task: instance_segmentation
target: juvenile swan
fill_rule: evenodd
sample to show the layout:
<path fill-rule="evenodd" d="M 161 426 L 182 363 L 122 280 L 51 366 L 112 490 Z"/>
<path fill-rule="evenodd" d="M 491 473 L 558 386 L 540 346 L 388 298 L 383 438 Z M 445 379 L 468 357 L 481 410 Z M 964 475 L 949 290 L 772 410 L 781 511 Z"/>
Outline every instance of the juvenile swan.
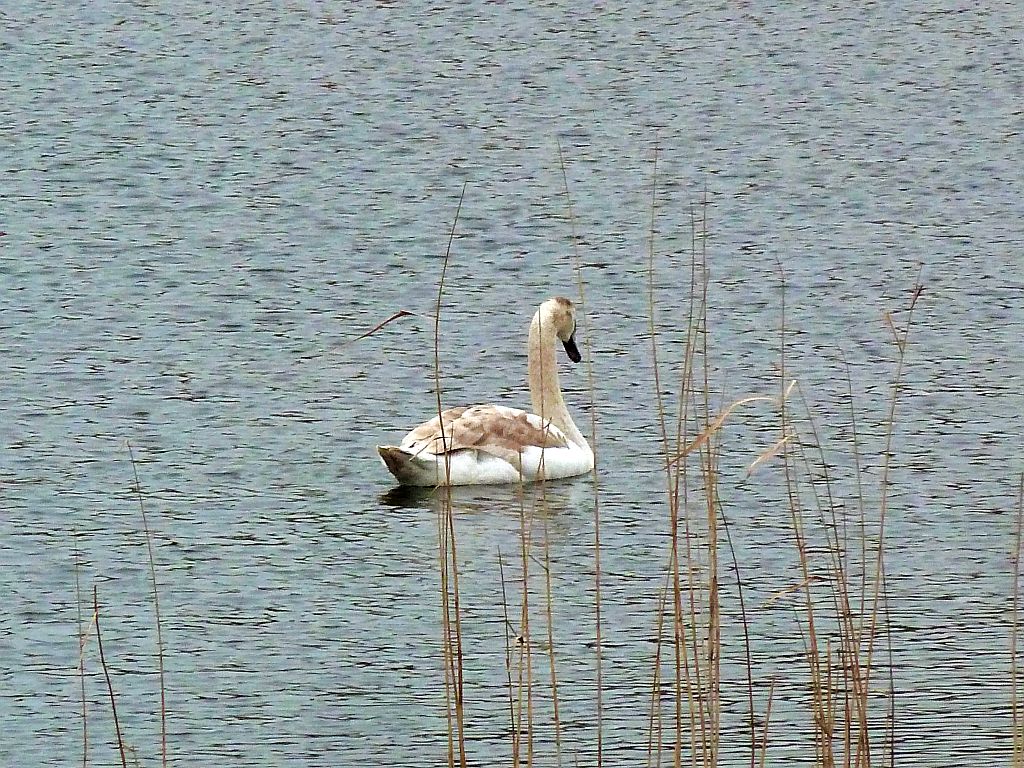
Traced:
<path fill-rule="evenodd" d="M 594 466 L 593 452 L 568 412 L 559 385 L 554 343 L 560 340 L 573 363 L 581 359 L 574 337 L 576 325 L 574 305 L 568 298 L 556 297 L 544 302 L 533 317 L 529 330 L 528 353 L 528 379 L 534 413 L 498 405 L 480 405 L 452 408 L 409 432 L 398 446 L 378 446 L 377 450 L 386 467 L 403 486 L 494 484 L 562 478 L 589 472 Z"/>

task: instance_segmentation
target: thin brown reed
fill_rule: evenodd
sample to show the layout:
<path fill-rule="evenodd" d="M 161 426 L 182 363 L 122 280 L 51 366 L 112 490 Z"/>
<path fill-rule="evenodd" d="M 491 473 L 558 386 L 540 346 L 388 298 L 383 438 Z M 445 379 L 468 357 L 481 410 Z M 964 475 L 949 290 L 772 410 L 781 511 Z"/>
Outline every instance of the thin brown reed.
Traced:
<path fill-rule="evenodd" d="M 574 268 L 577 281 L 579 313 L 583 318 L 584 340 L 584 354 L 590 402 L 591 447 L 594 455 L 594 466 L 592 472 L 594 515 L 595 651 L 596 677 L 596 698 L 595 707 L 597 768 L 602 768 L 604 755 L 603 709 L 602 590 L 600 490 L 599 475 L 599 456 L 593 367 L 591 353 L 591 328 L 587 309 L 581 259 L 579 255 L 575 212 L 568 182 L 563 150 L 559 140 L 557 145 L 568 214 L 574 257 Z"/>
<path fill-rule="evenodd" d="M 115 730 L 117 745 L 119 750 L 122 768 L 127 768 L 127 762 L 124 742 L 122 736 L 116 705 L 116 700 L 108 667 L 105 658 L 103 647 L 100 620 L 100 613 L 96 585 L 93 589 L 93 607 L 97 641 L 101 664 L 104 674 L 107 686 Z"/>
<path fill-rule="evenodd" d="M 457 764 L 462 768 L 467 765 L 464 711 L 464 689 L 461 621 L 456 536 L 450 482 L 450 465 L 445 461 L 446 482 L 440 493 L 438 521 L 439 563 L 442 610 L 442 642 L 445 667 L 445 685 L 448 749 L 448 764 L 452 768 Z M 452 225 L 444 257 L 437 295 L 434 330 L 434 370 L 436 405 L 441 429 L 443 452 L 447 453 L 447 441 L 442 418 L 442 398 L 440 348 L 440 322 L 444 283 L 455 233 L 466 189 L 464 184 Z"/>
<path fill-rule="evenodd" d="M 85 647 L 87 639 L 83 623 L 81 588 L 80 581 L 80 555 L 77 532 L 73 532 L 73 562 L 75 586 L 77 631 L 79 647 L 78 672 L 81 702 L 82 754 L 82 767 L 86 768 L 88 764 L 88 755 L 89 743 L 88 736 L 87 703 L 85 676 Z"/>
<path fill-rule="evenodd" d="M 1016 524 L 1014 547 L 1011 558 L 1012 564 L 1012 599 L 1010 641 L 1010 664 L 1011 708 L 1013 735 L 1012 768 L 1024 768 L 1024 727 L 1019 700 L 1018 677 L 1018 639 L 1020 612 L 1020 562 L 1022 555 L 1022 534 L 1024 534 L 1024 474 L 1022 474 L 1018 486 Z"/>
<path fill-rule="evenodd" d="M 126 442 L 135 482 L 135 490 L 142 518 L 147 547 L 154 606 L 158 659 L 160 700 L 161 740 L 161 764 L 166 768 L 168 755 L 167 744 L 167 719 L 165 673 L 164 662 L 164 646 L 162 632 L 162 622 L 151 532 L 149 527 L 136 463 L 130 442 Z"/>

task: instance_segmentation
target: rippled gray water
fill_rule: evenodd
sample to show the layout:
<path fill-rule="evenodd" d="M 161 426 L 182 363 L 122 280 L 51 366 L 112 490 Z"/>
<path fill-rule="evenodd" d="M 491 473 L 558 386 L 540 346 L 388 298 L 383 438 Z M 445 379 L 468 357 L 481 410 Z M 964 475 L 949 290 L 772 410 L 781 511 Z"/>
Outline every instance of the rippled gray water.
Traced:
<path fill-rule="evenodd" d="M 443 764 L 446 748 L 434 506 L 430 498 L 397 499 L 372 445 L 396 438 L 433 409 L 430 319 L 408 318 L 351 347 L 344 343 L 402 308 L 429 315 L 457 199 L 467 186 L 450 265 L 442 344 L 447 400 L 525 403 L 523 333 L 530 311 L 547 294 L 576 294 L 557 142 L 563 146 L 587 288 L 602 480 L 606 765 L 635 765 L 644 760 L 657 593 L 663 578 L 667 542 L 644 293 L 654 145 L 658 153 L 658 305 L 668 359 L 678 359 L 692 208 L 706 192 L 717 400 L 778 389 L 779 260 L 787 273 L 788 367 L 818 409 L 826 436 L 848 435 L 844 359 L 850 363 L 869 481 L 877 488 L 879 435 L 895 355 L 882 314 L 905 306 L 919 269 L 925 287 L 912 333 L 895 455 L 888 565 L 900 765 L 994 764 L 1010 755 L 1009 602 L 1014 497 L 1024 436 L 1021 112 L 1024 78 L 1020 13 L 1016 4 L 837 7 L 747 2 L 685 12 L 670 4 L 571 9 L 558 4 L 465 5 L 449 10 L 424 4 L 14 4 L 1 11 L 0 50 L 4 64 L 0 351 L 5 366 L 0 426 L 0 710 L 0 765 L 75 765 L 81 757 L 75 582 L 76 549 L 83 594 L 98 586 L 105 643 L 126 738 L 147 766 L 158 761 L 159 706 L 146 552 L 125 441 L 133 443 L 153 534 L 166 642 L 170 753 L 176 765 L 303 766 Z M 726 434 L 722 495 L 745 577 L 760 702 L 772 674 L 803 661 L 792 605 L 770 597 L 800 580 L 777 465 L 743 481 L 743 466 L 778 435 L 771 408 L 751 406 Z M 455 495 L 462 575 L 470 751 L 477 764 L 510 763 L 498 555 L 517 551 L 519 522 L 514 491 L 476 488 Z M 548 509 L 531 523 L 551 548 L 565 759 L 590 765 L 594 758 L 593 497 L 589 478 L 549 487 Z M 777 690 L 769 763 L 812 760 L 803 680 L 784 677 Z M 115 763 L 111 723 L 94 638 L 86 650 L 91 765 Z M 745 710 L 737 674 L 725 693 L 729 728 Z M 564 380 L 583 423 L 586 379 L 577 369 Z M 852 498 L 851 461 L 836 444 L 844 497 Z M 538 763 L 553 764 L 549 727 L 538 727 Z M 741 760 L 745 736 L 729 730 L 727 753 Z"/>

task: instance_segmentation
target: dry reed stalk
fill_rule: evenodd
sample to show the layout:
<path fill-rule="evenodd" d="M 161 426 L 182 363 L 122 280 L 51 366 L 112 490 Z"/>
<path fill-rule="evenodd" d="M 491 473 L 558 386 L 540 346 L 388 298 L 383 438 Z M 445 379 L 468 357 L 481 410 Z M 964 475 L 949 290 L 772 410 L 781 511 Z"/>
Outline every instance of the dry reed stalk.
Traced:
<path fill-rule="evenodd" d="M 675 687 L 673 765 L 682 766 L 684 733 L 688 733 L 691 765 L 713 766 L 718 764 L 721 723 L 721 629 L 719 543 L 719 516 L 723 513 L 718 495 L 719 431 L 733 410 L 750 399 L 739 400 L 712 419 L 708 341 L 708 280 L 706 240 L 706 190 L 703 198 L 699 256 L 697 220 L 691 211 L 691 272 L 685 348 L 680 379 L 674 448 L 670 441 L 665 399 L 663 394 L 655 305 L 654 247 L 657 206 L 657 153 L 655 149 L 648 261 L 648 328 L 650 336 L 657 412 L 665 470 L 670 539 L 666 587 L 658 604 L 654 681 L 649 718 L 648 763 L 660 765 L 663 734 L 660 703 L 663 627 L 671 593 Z M 748 666 L 748 695 L 751 730 L 751 766 L 755 765 L 757 736 L 754 723 L 752 674 Z M 690 476 L 690 457 L 696 458 L 696 483 Z M 700 507 L 691 506 L 691 492 L 700 493 Z M 746 606 L 740 611 L 746 636 Z M 739 579 L 738 563 L 733 549 L 733 563 Z"/>
<path fill-rule="evenodd" d="M 446 480 L 440 501 L 438 519 L 439 562 L 442 610 L 442 645 L 445 668 L 445 686 L 448 745 L 448 763 L 451 768 L 456 764 L 456 754 L 461 768 L 465 768 L 467 761 L 465 738 L 463 668 L 456 537 L 452 504 L 449 463 L 445 461 Z M 447 439 L 441 417 L 442 406 L 441 370 L 439 344 L 441 308 L 445 279 L 455 232 L 466 190 L 464 184 L 447 242 L 437 294 L 434 330 L 434 370 L 436 405 L 441 431 L 443 453 L 447 452 Z"/>
<path fill-rule="evenodd" d="M 559 140 L 557 146 L 565 194 L 573 248 L 575 272 L 579 297 L 579 315 L 583 318 L 584 341 L 583 353 L 587 374 L 588 390 L 590 394 L 590 410 L 591 446 L 594 457 L 592 476 L 594 511 L 594 563 L 595 603 L 596 720 L 597 738 L 597 768 L 602 768 L 603 762 L 603 669 L 601 583 L 602 579 L 601 550 L 600 489 L 598 467 L 598 444 L 593 367 L 591 355 L 591 332 L 586 302 L 581 260 L 579 256 L 575 214 L 569 187 L 564 156 Z"/>
<path fill-rule="evenodd" d="M 898 331 L 889 312 L 884 316 L 897 344 L 898 356 L 884 432 L 883 462 L 877 545 L 873 552 L 874 566 L 869 589 L 865 502 L 849 368 L 847 364 L 847 390 L 854 429 L 854 466 L 860 522 L 860 583 L 851 578 L 845 515 L 842 521 L 842 536 L 837 502 L 827 459 L 818 432 L 815 416 L 802 391 L 798 389 L 810 435 L 804 437 L 788 415 L 784 399 L 780 402 L 785 449 L 782 454 L 792 525 L 804 580 L 796 589 L 803 592 L 806 632 L 803 636 L 811 675 L 812 713 L 819 764 L 828 768 L 839 764 L 864 768 L 871 766 L 873 750 L 869 714 L 870 677 L 876 655 L 875 642 L 882 616 L 888 616 L 884 546 L 891 448 L 896 422 L 895 417 L 913 311 L 922 290 L 918 280 L 908 305 L 906 326 Z M 826 637 L 823 650 L 815 622 L 819 606 L 811 596 L 811 584 L 818 579 L 811 571 L 807 546 L 805 494 L 809 497 L 825 539 L 825 576 L 838 628 L 838 646 Z M 887 619 L 884 624 L 888 640 L 889 703 L 886 732 L 889 762 L 895 764 L 895 702 L 892 663 L 891 631 Z M 778 264 L 782 290 L 782 342 L 780 354 L 783 385 L 786 377 L 785 273 Z M 855 593 L 859 592 L 859 606 L 855 606 Z M 802 484 L 800 474 L 808 479 Z M 813 460 L 807 447 L 815 454 Z"/>
<path fill-rule="evenodd" d="M 795 440 L 795 446 L 809 482 L 819 523 L 826 536 L 826 580 L 831 590 L 832 604 L 838 624 L 840 645 L 837 652 L 842 664 L 840 672 L 844 685 L 841 705 L 843 714 L 842 755 L 846 765 L 867 765 L 870 761 L 870 735 L 868 725 L 868 693 L 864 670 L 864 663 L 858 642 L 860 628 L 854 620 L 854 616 L 863 616 L 863 597 L 866 586 L 866 543 L 863 493 L 860 472 L 859 447 L 855 436 L 854 453 L 860 515 L 861 559 L 861 601 L 859 611 L 855 612 L 851 598 L 848 556 L 849 552 L 844 518 L 842 540 L 836 510 L 838 506 L 833 493 L 828 461 L 818 434 L 815 418 L 802 390 L 797 390 L 811 431 L 811 444 L 816 454 L 815 465 L 807 451 L 803 440 Z M 832 697 L 833 685 L 829 666 L 823 716 L 824 727 L 830 733 L 836 722 L 836 703 Z M 852 387 L 848 371 L 847 382 L 851 411 L 853 419 Z M 815 466 L 821 467 L 822 480 L 815 480 Z M 831 646 L 826 655 L 831 666 Z M 819 482 L 824 488 L 824 493 L 819 492 Z"/>
<path fill-rule="evenodd" d="M 524 644 L 526 675 L 526 710 L 527 722 L 526 726 L 527 732 L 527 756 L 525 765 L 529 768 L 534 764 L 535 745 L 534 738 L 534 686 L 532 657 L 533 647 L 532 636 L 527 635 Z"/>
<path fill-rule="evenodd" d="M 670 548 L 668 573 L 671 579 L 672 595 L 673 656 L 675 687 L 673 764 L 678 767 L 682 761 L 683 725 L 683 688 L 687 693 L 691 755 L 695 761 L 697 752 L 695 738 L 698 715 L 694 708 L 695 701 L 690 678 L 690 660 L 687 653 L 687 639 L 680 572 L 679 537 L 678 524 L 680 516 L 679 477 L 685 473 L 677 468 L 675 472 L 668 458 L 671 454 L 658 351 L 654 265 L 656 221 L 657 217 L 658 145 L 654 146 L 652 161 L 651 216 L 648 237 L 648 318 L 657 413 L 663 453 L 665 457 L 666 487 L 670 533 Z M 681 383 L 678 430 L 688 428 L 688 422 L 683 415 L 688 405 L 689 378 L 692 362 L 692 348 L 689 335 L 693 332 L 693 308 L 694 294 L 691 289 L 685 368 Z M 658 615 L 659 635 L 663 620 L 664 602 Z M 656 653 L 656 664 L 660 664 L 660 646 Z M 659 763 L 660 759 L 660 744 L 663 734 L 659 733 Z M 660 668 L 656 673 L 656 679 L 660 679 Z"/>
<path fill-rule="evenodd" d="M 822 663 L 815 620 L 815 607 L 809 586 L 812 579 L 807 546 L 803 526 L 803 508 L 790 447 L 787 442 L 783 447 L 781 454 L 791 522 L 795 539 L 803 583 L 809 585 L 803 590 L 806 621 L 805 647 L 811 674 L 812 715 L 815 726 L 815 737 L 818 762 L 826 768 L 832 768 L 835 764 L 831 741 L 824 739 L 825 705 L 822 698 L 827 694 L 822 685 L 821 675 Z M 786 278 L 781 262 L 777 261 L 781 289 L 780 310 L 781 317 L 780 332 L 780 370 L 781 392 L 785 392 L 787 385 L 786 350 Z M 780 396 L 780 428 L 784 438 L 792 431 L 785 398 Z"/>
<path fill-rule="evenodd" d="M 557 684 L 557 671 L 554 652 L 553 592 L 551 582 L 550 554 L 546 539 L 548 531 L 546 517 L 544 532 L 545 536 L 544 561 L 539 560 L 533 553 L 533 537 L 526 506 L 524 484 L 517 484 L 520 525 L 520 575 L 519 584 L 522 594 L 518 629 L 514 629 L 508 617 L 508 603 L 503 559 L 499 550 L 498 554 L 506 632 L 506 675 L 512 739 L 512 766 L 533 765 L 535 758 L 535 705 L 536 697 L 533 661 L 533 642 L 531 628 L 531 610 L 529 594 L 531 577 L 530 562 L 537 564 L 545 573 L 545 608 L 548 648 L 547 655 L 551 681 L 556 761 L 561 766 L 561 728 Z M 547 513 L 545 483 L 543 479 L 538 482 L 541 498 L 541 514 Z M 511 639 L 514 635 L 517 650 L 515 686 L 512 671 L 513 657 Z M 523 735 L 527 736 L 524 751 Z M 538 511 L 534 505 L 533 514 Z"/>
<path fill-rule="evenodd" d="M 512 678 L 512 637 L 519 645 L 519 634 L 512 625 L 508 613 L 508 603 L 503 559 L 500 548 L 497 553 L 502 594 L 502 604 L 505 628 L 506 654 L 505 664 L 506 670 L 508 703 L 509 707 L 510 729 L 512 744 L 513 765 L 517 763 L 519 752 L 519 730 L 517 724 Z"/>
<path fill-rule="evenodd" d="M 545 487 L 542 481 L 541 488 L 544 522 L 544 562 L 545 584 L 545 601 L 547 632 L 549 671 L 551 682 L 554 733 L 556 756 L 556 766 L 562 766 L 561 744 L 561 726 L 555 656 L 555 648 L 553 610 L 553 597 L 551 577 L 551 569 L 548 522 Z"/>
<path fill-rule="evenodd" d="M 893 379 L 889 410 L 886 422 L 881 472 L 878 535 L 876 555 L 875 579 L 869 625 L 864 676 L 864 696 L 866 700 L 871 673 L 880 597 L 885 595 L 885 580 L 884 547 L 886 514 L 888 509 L 888 490 L 892 451 L 892 440 L 895 432 L 896 410 L 906 357 L 907 342 L 912 322 L 914 309 L 923 290 L 919 273 L 906 313 L 906 325 L 901 335 L 894 322 L 890 313 L 886 311 L 885 318 L 886 322 L 892 332 L 898 351 L 896 371 Z M 890 760 L 895 760 L 894 753 Z"/>
<path fill-rule="evenodd" d="M 775 682 L 774 678 L 770 681 L 767 699 L 764 727 L 761 742 L 762 747 L 760 759 L 758 763 L 760 768 L 764 768 L 767 754 L 768 736 L 768 731 L 771 713 Z"/>
<path fill-rule="evenodd" d="M 719 500 L 718 514 L 720 515 L 735 574 L 742 629 L 744 641 L 745 665 L 747 680 L 748 712 L 751 740 L 751 749 L 750 760 L 751 768 L 755 768 L 757 748 L 757 738 L 755 716 L 753 673 L 753 663 L 749 631 L 749 625 L 743 591 L 743 580 L 741 576 L 738 560 L 726 516 Z M 765 729 L 767 730 L 767 715 Z"/>
<path fill-rule="evenodd" d="M 657 190 L 658 146 L 654 146 L 652 161 L 651 219 L 648 237 L 648 328 L 650 337 L 656 404 L 663 452 L 666 458 L 666 480 L 670 519 L 671 543 L 669 573 L 674 574 L 673 585 L 674 608 L 680 605 L 678 575 L 678 494 L 673 494 L 673 478 L 672 469 L 667 459 L 670 454 L 665 406 L 662 391 L 657 338 L 655 307 L 654 253 L 655 249 L 655 226 L 657 211 Z M 673 630 L 676 671 L 676 704 L 674 764 L 679 766 L 682 735 L 681 724 L 682 708 L 680 678 L 682 660 L 679 653 L 678 631 L 679 609 L 673 611 Z M 655 656 L 655 682 L 660 681 L 660 644 L 664 605 L 663 600 L 658 615 L 658 645 Z M 659 764 L 662 735 L 659 730 L 658 748 Z M 658 699 L 658 688 L 656 684 L 653 698 Z"/>
<path fill-rule="evenodd" d="M 653 677 L 651 687 L 651 700 L 648 718 L 647 760 L 648 768 L 661 765 L 662 729 L 662 717 L 660 701 L 662 682 L 661 672 L 664 624 L 669 588 L 670 571 L 666 568 L 666 582 L 660 592 L 656 617 L 655 642 L 655 653 L 653 661 Z"/>
<path fill-rule="evenodd" d="M 1016 533 L 1012 558 L 1012 599 L 1010 641 L 1011 710 L 1013 735 L 1012 764 L 1013 768 L 1024 768 L 1024 724 L 1021 717 L 1018 695 L 1018 634 L 1020 590 L 1019 586 L 1022 537 L 1024 530 L 1024 475 L 1022 473 L 1018 487 Z"/>
<path fill-rule="evenodd" d="M 100 622 L 100 616 L 96 586 L 93 585 L 93 599 L 94 621 L 96 629 L 96 634 L 101 664 L 106 681 L 115 729 L 117 743 L 123 768 L 127 768 L 127 763 L 125 749 L 118 718 L 115 697 L 111 679 L 105 659 L 102 641 Z"/>
<path fill-rule="evenodd" d="M 671 491 L 669 501 L 670 513 L 671 567 L 675 632 L 676 732 L 674 764 L 680 767 L 682 760 L 682 685 L 686 685 L 691 764 L 696 767 L 697 753 L 698 713 L 695 709 L 690 661 L 685 630 L 679 555 L 679 519 L 682 508 L 686 561 L 686 581 L 689 598 L 688 602 L 691 618 L 691 626 L 696 627 L 695 594 L 695 574 L 701 566 L 698 562 L 695 568 L 691 546 L 690 517 L 688 513 L 690 486 L 686 462 L 676 463 L 675 472 L 670 479 Z M 704 313 L 698 304 L 704 290 L 698 291 L 697 222 L 690 205 L 691 257 L 686 326 L 687 331 L 679 389 L 675 444 L 677 448 L 688 442 L 691 426 L 691 408 L 696 405 L 692 394 L 697 342 L 700 331 L 700 319 Z M 705 261 L 701 266 L 701 280 L 706 279 Z M 698 657 L 694 647 L 694 664 Z"/>
<path fill-rule="evenodd" d="M 684 495 L 682 507 L 685 531 L 688 599 L 687 614 L 680 616 L 680 624 L 688 620 L 688 645 L 682 645 L 691 655 L 687 684 L 688 689 L 695 689 L 695 695 L 690 694 L 691 742 L 699 734 L 699 755 L 703 766 L 716 766 L 719 734 L 718 661 L 720 657 L 720 634 L 718 627 L 717 521 L 714 517 L 717 478 L 716 465 L 717 444 L 705 440 L 698 448 L 697 466 L 703 513 L 693 519 L 700 524 L 695 533 L 691 526 L 690 502 Z M 700 281 L 694 284 L 695 303 L 690 325 L 688 377 L 684 382 L 683 395 L 691 410 L 693 427 L 699 433 L 711 432 L 710 379 L 708 352 L 708 274 L 706 258 L 706 243 L 702 229 L 699 267 Z M 704 538 L 695 561 L 691 544 L 695 536 Z M 685 464 L 681 473 L 684 490 L 690 486 Z M 692 240 L 696 243 L 696 221 L 691 211 Z M 690 422 L 688 417 L 683 422 L 688 431 Z M 695 764 L 697 757 L 695 753 L 690 760 Z M 700 559 L 705 550 L 707 560 Z"/>
<path fill-rule="evenodd" d="M 137 467 L 130 442 L 126 442 L 135 481 L 135 489 L 145 532 L 154 605 L 157 642 L 159 673 L 161 736 L 161 763 L 164 768 L 167 766 L 167 739 L 166 696 L 164 658 L 164 646 L 162 636 L 162 621 L 155 567 L 155 561 L 152 543 L 152 538 L 145 509 Z"/>
<path fill-rule="evenodd" d="M 717 767 L 720 735 L 721 630 L 720 617 L 718 551 L 718 503 L 717 498 L 720 443 L 708 440 L 701 448 L 700 470 L 703 481 L 705 522 L 707 533 L 707 622 L 704 641 L 707 649 L 705 657 L 708 697 L 706 704 L 706 714 L 708 722 L 705 746 L 705 765 Z M 704 430 L 708 430 L 713 422 L 711 418 L 710 387 L 709 333 L 707 323 L 709 278 L 706 257 L 706 237 L 702 236 L 702 269 L 701 296 L 699 305 L 701 370 L 703 375 L 698 392 L 702 397 L 700 416 Z M 706 193 L 705 189 L 703 211 L 706 218 Z M 701 234 L 706 233 L 706 220 Z"/>
<path fill-rule="evenodd" d="M 856 645 L 857 629 L 854 623 L 849 594 L 849 582 L 846 561 L 846 545 L 839 537 L 839 528 L 828 462 L 820 440 L 813 412 L 801 389 L 797 389 L 810 428 L 811 444 L 816 452 L 817 466 L 821 468 L 822 477 L 820 481 L 815 480 L 815 466 L 803 440 L 797 440 L 795 449 L 810 481 L 809 485 L 819 523 L 826 537 L 826 572 L 836 618 L 839 624 L 840 647 L 838 653 L 844 662 L 841 672 L 844 682 L 843 754 L 847 765 L 860 765 L 860 754 L 869 757 L 869 739 L 867 713 L 867 696 L 859 652 Z M 833 695 L 831 642 L 827 641 L 826 654 L 826 680 L 823 710 L 819 713 L 822 737 L 831 744 L 836 722 L 836 704 Z M 858 724 L 856 752 L 852 748 L 854 721 Z M 824 487 L 824 493 L 819 491 L 819 484 Z"/>
<path fill-rule="evenodd" d="M 454 679 L 450 637 L 451 623 L 450 591 L 448 584 L 449 577 L 446 527 L 444 522 L 443 511 L 438 514 L 439 565 L 440 575 L 442 633 L 442 650 L 444 673 L 449 768 L 454 768 L 456 751 L 455 728 L 453 721 L 453 693 Z"/>
<path fill-rule="evenodd" d="M 81 711 L 82 733 L 82 767 L 86 768 L 88 764 L 88 737 L 86 688 L 84 670 L 84 654 L 87 638 L 83 626 L 81 588 L 80 583 L 80 553 L 78 545 L 78 535 L 76 530 L 72 535 L 74 544 L 73 551 L 73 558 L 76 604 L 76 617 L 79 648 L 78 672 L 82 710 Z"/>
<path fill-rule="evenodd" d="M 859 592 L 856 616 L 863 617 L 866 606 L 867 592 L 867 536 L 865 502 L 862 467 L 852 384 L 852 378 L 849 364 L 844 358 L 851 429 L 852 433 L 852 450 L 858 507 L 860 549 L 859 554 L 860 569 Z M 859 728 L 857 751 L 869 756 L 868 724 L 867 719 L 867 686 L 860 672 L 860 627 L 853 627 L 849 634 L 848 643 L 850 647 L 851 659 L 857 668 L 854 674 L 863 681 L 859 690 L 855 693 Z M 850 624 L 852 627 L 854 611 L 847 592 L 846 614 L 850 617 Z M 890 677 L 892 672 L 890 663 Z"/>
<path fill-rule="evenodd" d="M 682 698 L 684 667 L 687 671 L 687 689 L 689 693 L 688 674 L 689 667 L 685 662 L 685 634 L 681 627 L 682 602 L 679 567 L 678 508 L 679 498 L 677 481 L 674 482 L 673 468 L 668 460 L 670 450 L 658 352 L 654 268 L 655 237 L 657 209 L 657 190 L 658 146 L 654 146 L 652 161 L 651 219 L 648 237 L 648 327 L 650 338 L 657 413 L 665 463 L 667 500 L 669 509 L 670 547 L 668 574 L 671 578 L 673 603 L 673 640 L 675 675 L 675 701 L 673 764 L 679 766 L 681 762 L 683 705 Z M 665 600 L 660 603 L 657 620 L 658 630 L 658 644 L 655 655 L 655 684 L 652 696 L 652 726 L 654 719 L 653 711 L 657 706 L 659 727 L 657 753 L 659 766 L 663 734 L 660 728 L 660 700 L 661 629 L 663 625 Z M 691 730 L 691 754 L 696 754 L 692 744 L 693 724 L 692 698 L 690 698 Z M 686 377 L 680 386 L 686 391 Z M 691 322 L 693 294 L 691 290 Z M 685 406 L 680 403 L 680 414 Z M 648 747 L 649 761 L 652 750 Z M 653 733 L 649 738 L 649 745 L 653 738 Z"/>
<path fill-rule="evenodd" d="M 518 725 L 521 732 L 525 707 L 527 741 L 526 742 L 526 767 L 532 766 L 534 745 L 533 700 L 532 636 L 530 625 L 529 583 L 532 537 L 528 528 L 522 486 L 520 482 L 520 511 L 521 598 L 520 615 L 520 635 L 522 639 L 520 646 L 520 660 Z M 515 765 L 520 765 L 516 760 Z"/>

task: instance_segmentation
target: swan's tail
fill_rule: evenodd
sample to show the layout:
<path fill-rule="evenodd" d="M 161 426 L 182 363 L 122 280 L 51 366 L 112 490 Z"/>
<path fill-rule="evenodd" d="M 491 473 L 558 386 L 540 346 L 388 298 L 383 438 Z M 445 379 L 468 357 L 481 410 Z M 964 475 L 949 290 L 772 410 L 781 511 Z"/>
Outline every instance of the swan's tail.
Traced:
<path fill-rule="evenodd" d="M 401 485 L 432 486 L 437 484 L 438 479 L 437 458 L 432 454 L 418 456 L 406 450 L 396 446 L 377 446 L 377 450 L 385 466 Z"/>

